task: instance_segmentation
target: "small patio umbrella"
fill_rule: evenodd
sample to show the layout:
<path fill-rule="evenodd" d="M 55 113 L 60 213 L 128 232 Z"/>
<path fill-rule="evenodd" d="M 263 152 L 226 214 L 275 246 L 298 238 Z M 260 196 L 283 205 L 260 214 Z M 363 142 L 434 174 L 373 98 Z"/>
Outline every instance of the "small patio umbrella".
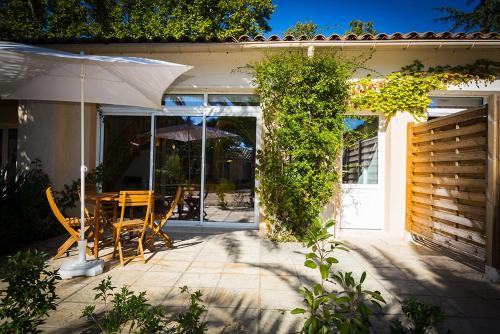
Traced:
<path fill-rule="evenodd" d="M 80 275 L 95 275 L 102 272 L 102 261 L 86 261 L 86 241 L 84 236 L 85 214 L 85 177 L 86 167 L 84 163 L 84 103 L 116 104 L 157 109 L 161 109 L 161 101 L 164 91 L 179 76 L 193 67 L 189 66 L 150 59 L 129 57 L 117 57 L 76 54 L 22 44 L 0 41 L 0 98 L 5 99 L 79 102 L 81 106 L 81 166 L 80 170 L 81 180 L 81 240 L 79 244 L 79 261 L 64 263 L 59 271 L 62 277 L 70 277 Z"/>
<path fill-rule="evenodd" d="M 167 139 L 184 142 L 195 141 L 202 139 L 203 131 L 203 127 L 198 125 L 188 124 L 182 124 L 180 125 L 175 125 L 166 127 L 158 128 L 156 132 L 156 137 L 159 138 Z M 205 127 L 205 139 L 213 139 L 227 137 L 238 137 L 238 135 L 219 129 L 211 127 Z"/>

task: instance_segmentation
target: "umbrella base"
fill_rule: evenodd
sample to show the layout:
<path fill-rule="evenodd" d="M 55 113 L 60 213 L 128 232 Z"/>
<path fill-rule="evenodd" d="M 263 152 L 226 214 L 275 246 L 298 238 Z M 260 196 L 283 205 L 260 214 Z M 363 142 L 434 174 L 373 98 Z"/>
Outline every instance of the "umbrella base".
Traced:
<path fill-rule="evenodd" d="M 78 260 L 74 260 L 68 261 L 63 263 L 60 268 L 58 273 L 62 279 L 69 279 L 73 277 L 80 276 L 96 276 L 103 273 L 104 266 L 104 262 L 101 258 L 96 260 L 92 260 L 81 262 Z"/>
<path fill-rule="evenodd" d="M 102 273 L 104 268 L 104 261 L 101 259 L 91 260 L 87 261 L 86 258 L 87 240 L 79 240 L 78 243 L 79 255 L 78 259 L 66 261 L 61 266 L 58 273 L 62 279 L 69 279 L 73 277 L 80 276 L 96 276 Z"/>

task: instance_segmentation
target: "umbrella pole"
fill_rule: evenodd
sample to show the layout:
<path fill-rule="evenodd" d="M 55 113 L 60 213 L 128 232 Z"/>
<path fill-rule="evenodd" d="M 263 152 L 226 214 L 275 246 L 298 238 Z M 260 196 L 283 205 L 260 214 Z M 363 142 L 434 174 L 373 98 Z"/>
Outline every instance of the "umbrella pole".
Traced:
<path fill-rule="evenodd" d="M 86 170 L 84 148 L 85 150 L 85 130 L 84 97 L 84 89 L 85 79 L 84 66 L 83 61 L 81 65 L 80 82 L 80 112 L 81 134 L 81 156 L 80 179 L 81 182 L 80 187 L 80 205 L 81 225 L 80 234 L 81 238 L 79 244 L 79 258 L 80 262 L 86 262 L 86 252 L 85 225 L 85 174 Z"/>

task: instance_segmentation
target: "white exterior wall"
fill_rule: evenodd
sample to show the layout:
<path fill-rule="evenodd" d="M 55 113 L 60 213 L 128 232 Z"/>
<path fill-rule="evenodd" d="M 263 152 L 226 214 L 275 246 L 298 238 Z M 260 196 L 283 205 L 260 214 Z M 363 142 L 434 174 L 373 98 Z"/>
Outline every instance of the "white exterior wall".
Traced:
<path fill-rule="evenodd" d="M 18 163 L 20 167 L 28 168 L 33 161 L 37 159 L 41 160 L 44 170 L 49 176 L 53 187 L 58 190 L 62 189 L 64 185 L 80 177 L 80 105 L 76 103 L 32 102 L 24 102 L 20 101 L 18 112 L 19 117 L 18 134 Z M 86 143 L 86 164 L 91 168 L 95 167 L 96 129 L 96 110 L 95 105 L 86 105 Z"/>
<path fill-rule="evenodd" d="M 170 61 L 194 66 L 194 68 L 178 79 L 169 90 L 170 92 L 249 93 L 253 91 L 251 74 L 248 65 L 260 59 L 269 53 L 283 51 L 283 49 L 271 50 L 263 45 L 260 49 L 255 47 L 245 47 L 235 43 L 223 44 L 202 43 L 198 44 L 150 44 L 146 44 L 72 45 L 55 45 L 54 48 L 75 52 L 83 51 L 87 54 L 138 56 Z M 25 164 L 37 157 L 41 159 L 56 188 L 79 176 L 79 129 L 78 108 L 77 104 L 39 103 L 27 103 L 20 108 L 19 151 L 20 161 Z M 347 48 L 343 51 L 338 47 L 334 49 L 317 48 L 316 52 L 335 52 L 339 55 L 347 58 L 365 53 L 371 55 L 365 66 L 383 75 L 400 69 L 418 59 L 428 66 L 447 64 L 454 65 L 472 63 L 477 59 L 484 58 L 500 61 L 498 46 L 481 48 L 451 47 L 445 44 L 441 47 L 408 46 L 367 48 Z M 400 114 L 392 119 L 386 130 L 385 179 L 385 231 L 398 236 L 404 236 L 405 210 L 406 146 L 406 123 L 413 120 L 408 114 Z M 487 96 L 493 92 L 500 92 L 500 80 L 486 87 L 471 85 L 467 87 L 455 87 L 445 92 L 435 92 L 435 94 Z M 95 167 L 95 107 L 87 110 L 88 148 L 87 156 L 89 167 Z M 365 76 L 368 72 L 364 70 L 356 74 L 355 78 Z"/>

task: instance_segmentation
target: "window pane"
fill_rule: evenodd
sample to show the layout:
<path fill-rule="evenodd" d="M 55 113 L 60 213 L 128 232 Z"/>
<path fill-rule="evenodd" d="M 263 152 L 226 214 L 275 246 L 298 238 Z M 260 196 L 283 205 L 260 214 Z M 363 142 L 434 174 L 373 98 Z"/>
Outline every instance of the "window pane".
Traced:
<path fill-rule="evenodd" d="M 178 189 L 181 193 L 181 197 L 170 219 L 181 220 L 191 220 L 196 221 L 200 220 L 201 164 L 203 117 L 175 116 L 158 116 L 156 120 L 155 159 L 154 189 L 155 193 L 155 212 L 158 218 L 164 216 L 172 206 Z"/>
<path fill-rule="evenodd" d="M 260 102 L 257 95 L 245 94 L 210 94 L 208 97 L 208 105 L 211 106 L 259 106 Z"/>
<path fill-rule="evenodd" d="M 184 106 L 191 107 L 203 106 L 204 100 L 204 96 L 201 94 L 166 94 L 163 100 L 163 104 L 167 107 L 180 107 Z"/>
<path fill-rule="evenodd" d="M 343 184 L 378 184 L 378 116 L 363 116 L 361 117 L 348 117 L 344 119 L 344 124 L 346 129 L 344 135 L 344 147 L 342 160 Z"/>
<path fill-rule="evenodd" d="M 150 158 L 150 142 L 151 120 L 151 116 L 104 116 L 104 132 L 103 163 L 106 176 L 103 186 L 103 191 L 138 190 L 145 190 L 149 189 Z"/>
<path fill-rule="evenodd" d="M 481 106 L 483 105 L 483 99 L 480 97 L 431 97 L 431 101 L 430 108 L 465 108 Z"/>
<path fill-rule="evenodd" d="M 17 156 L 17 129 L 9 129 L 8 132 L 7 153 L 8 164 L 15 170 L 16 166 Z"/>
<path fill-rule="evenodd" d="M 252 117 L 224 117 L 207 117 L 206 123 L 205 180 L 205 186 L 204 217 L 205 221 L 217 222 L 254 223 L 255 169 L 256 119 Z"/>

